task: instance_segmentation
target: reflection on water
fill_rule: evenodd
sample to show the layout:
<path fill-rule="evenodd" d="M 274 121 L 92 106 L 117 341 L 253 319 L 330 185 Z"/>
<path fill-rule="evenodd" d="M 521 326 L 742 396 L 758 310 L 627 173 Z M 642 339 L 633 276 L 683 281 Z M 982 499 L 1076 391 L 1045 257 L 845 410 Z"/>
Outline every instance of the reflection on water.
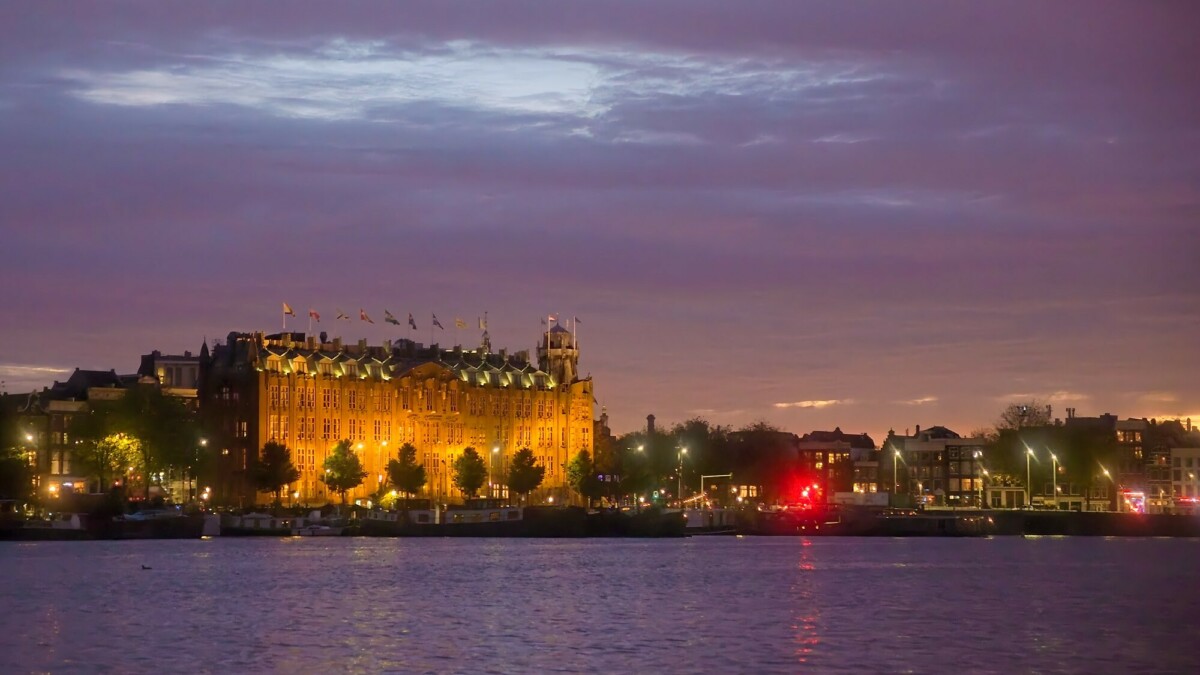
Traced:
<path fill-rule="evenodd" d="M 1193 575 L 1200 547 L 1196 540 L 1019 539 L 961 540 L 718 538 L 679 540 L 527 540 L 217 539 L 200 541 L 0 543 L 0 672 L 114 672 L 413 672 L 780 672 L 844 670 L 858 672 L 1191 671 L 1190 647 L 1200 641 L 1200 623 L 1193 619 L 1200 588 Z"/>

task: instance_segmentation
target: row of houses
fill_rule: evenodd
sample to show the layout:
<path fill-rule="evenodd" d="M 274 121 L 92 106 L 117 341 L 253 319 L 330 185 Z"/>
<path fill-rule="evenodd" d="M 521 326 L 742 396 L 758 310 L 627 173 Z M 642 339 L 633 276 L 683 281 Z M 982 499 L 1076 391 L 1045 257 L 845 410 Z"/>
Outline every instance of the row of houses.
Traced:
<path fill-rule="evenodd" d="M 1086 447 L 1071 458 L 1084 466 L 1065 471 L 1062 458 L 1049 446 L 1027 447 L 1027 464 L 1012 467 L 1011 450 L 1001 437 L 966 437 L 944 426 L 917 427 L 911 435 L 892 432 L 878 447 L 867 434 L 817 430 L 793 439 L 801 471 L 815 478 L 831 502 L 913 504 L 944 507 L 1039 508 L 1084 511 L 1130 511 L 1156 513 L 1196 512 L 1200 497 L 1200 435 L 1190 421 L 1123 419 L 1109 413 L 1096 417 L 1075 417 L 1073 409 L 1067 419 L 1042 427 L 1013 430 L 1015 440 L 1043 438 L 1048 431 L 1084 432 L 1096 449 L 1094 454 Z M 887 498 L 869 496 L 885 492 Z"/>

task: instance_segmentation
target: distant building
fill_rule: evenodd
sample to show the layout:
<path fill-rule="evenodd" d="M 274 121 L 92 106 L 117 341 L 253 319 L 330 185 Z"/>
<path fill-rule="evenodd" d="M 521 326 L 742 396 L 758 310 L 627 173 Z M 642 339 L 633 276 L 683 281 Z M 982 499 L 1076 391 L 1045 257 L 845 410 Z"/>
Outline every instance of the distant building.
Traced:
<path fill-rule="evenodd" d="M 182 355 L 165 355 L 157 350 L 142 356 L 137 375 L 145 381 L 151 381 L 163 388 L 163 393 L 185 399 L 196 399 L 199 382 L 199 357 L 186 350 Z"/>
<path fill-rule="evenodd" d="M 1171 448 L 1170 453 L 1170 466 L 1171 492 L 1173 496 L 1173 508 L 1174 512 L 1194 514 L 1200 511 L 1200 448 L 1196 447 L 1189 448 Z"/>
<path fill-rule="evenodd" d="M 907 480 L 902 488 L 931 504 L 949 506 L 979 506 L 983 500 L 984 480 L 982 458 L 988 441 L 983 438 L 963 438 L 957 433 L 943 426 L 931 427 L 923 431 L 918 425 L 913 436 L 892 435 L 885 445 L 882 464 L 889 464 L 891 459 L 886 453 L 901 452 L 898 458 L 907 472 Z"/>
<path fill-rule="evenodd" d="M 53 496 L 63 491 L 84 492 L 101 491 L 109 487 L 89 484 L 89 477 L 81 474 L 74 461 L 74 451 L 77 440 L 71 436 L 72 420 L 77 415 L 86 414 L 93 402 L 116 400 L 123 396 L 127 388 L 137 382 L 137 375 L 119 375 L 114 371 L 83 370 L 76 368 L 65 382 L 55 381 L 53 385 L 38 392 L 29 394 L 17 410 L 19 432 L 33 452 L 38 490 L 42 496 Z"/>
<path fill-rule="evenodd" d="M 526 353 L 491 352 L 486 332 L 480 349 L 426 347 L 408 340 L 375 346 L 295 333 L 230 333 L 226 342 L 199 354 L 201 415 L 212 438 L 207 447 L 212 456 L 210 481 L 215 503 L 250 504 L 269 498 L 256 492 L 252 478 L 262 446 L 271 440 L 287 445 L 301 478 L 289 488 L 299 503 L 316 504 L 333 499 L 321 480 L 323 464 L 331 449 L 342 439 L 350 440 L 368 474 L 363 484 L 349 496 L 363 500 L 386 482 L 385 464 L 405 442 L 414 445 L 428 480 L 424 495 L 440 503 L 462 498 L 452 481 L 452 464 L 466 447 L 474 447 L 489 465 L 489 483 L 499 485 L 514 452 L 527 446 L 546 470 L 543 486 L 533 497 L 566 496 L 566 465 L 579 450 L 593 451 L 593 392 L 591 379 L 577 377 L 579 350 L 572 333 L 556 325 L 542 335 L 536 365 Z M 490 491 L 503 497 L 502 487 Z"/>
<path fill-rule="evenodd" d="M 837 427 L 832 431 L 812 431 L 801 437 L 796 445 L 801 472 L 815 480 L 828 501 L 837 492 L 873 492 L 878 490 L 878 464 L 875 443 L 867 433 L 847 434 Z M 856 481 L 856 462 L 864 462 L 860 468 L 860 480 Z M 869 471 L 871 459 L 875 459 L 875 473 L 872 477 Z"/>

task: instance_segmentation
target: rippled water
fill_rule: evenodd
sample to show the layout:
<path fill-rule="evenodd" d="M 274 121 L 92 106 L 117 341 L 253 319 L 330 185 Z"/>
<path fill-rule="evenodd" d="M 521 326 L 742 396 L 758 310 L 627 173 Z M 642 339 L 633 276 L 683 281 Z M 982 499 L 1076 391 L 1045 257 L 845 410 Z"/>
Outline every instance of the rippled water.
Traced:
<path fill-rule="evenodd" d="M 307 539 L 0 543 L 0 672 L 520 672 L 764 673 L 769 672 L 1192 672 L 1200 639 L 1200 540 L 1048 538 L 936 539 L 699 538 L 683 540 Z"/>

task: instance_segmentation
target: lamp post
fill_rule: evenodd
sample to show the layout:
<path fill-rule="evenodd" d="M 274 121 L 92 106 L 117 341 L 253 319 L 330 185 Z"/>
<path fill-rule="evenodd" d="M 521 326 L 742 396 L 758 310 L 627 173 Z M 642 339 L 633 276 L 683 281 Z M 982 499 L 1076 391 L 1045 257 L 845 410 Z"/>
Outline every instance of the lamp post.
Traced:
<path fill-rule="evenodd" d="M 1112 478 L 1110 473 L 1108 469 L 1100 464 L 1102 472 L 1105 477 L 1109 479 L 1111 485 L 1113 483 Z M 1114 491 L 1114 498 L 1112 502 L 1115 506 L 1115 489 Z M 1113 487 L 1115 488 L 1115 483 Z M 1119 512 L 1119 505 L 1118 510 Z"/>
<path fill-rule="evenodd" d="M 899 450 L 893 449 L 893 490 L 892 492 L 894 497 L 898 492 L 899 485 L 898 476 L 898 464 L 897 464 L 900 454 Z"/>
<path fill-rule="evenodd" d="M 189 501 L 196 499 L 196 483 L 195 478 L 196 466 L 199 462 L 199 455 L 207 447 L 208 441 L 206 438 L 199 438 L 199 445 L 200 447 L 190 472 L 191 484 L 189 490 Z"/>
<path fill-rule="evenodd" d="M 635 513 L 640 513 L 640 503 L 639 496 L 636 492 L 631 495 L 631 500 L 633 503 Z M 639 454 L 644 452 L 644 445 L 640 444 L 636 446 L 636 450 Z M 630 474 L 630 469 L 625 469 L 626 477 Z"/>
<path fill-rule="evenodd" d="M 984 498 L 985 500 L 986 478 L 990 473 L 985 469 L 982 469 L 979 487 L 980 492 L 979 503 L 980 509 L 985 508 Z"/>
<path fill-rule="evenodd" d="M 1054 499 L 1054 509 L 1059 511 L 1059 504 L 1057 484 L 1057 459 L 1054 453 L 1050 452 L 1049 455 L 1052 461 L 1052 496 Z"/>
<path fill-rule="evenodd" d="M 495 485 L 493 477 L 493 468 L 500 451 L 499 446 L 493 446 L 491 454 L 491 461 L 489 461 L 489 469 L 488 473 L 489 479 L 489 497 L 495 497 Z"/>
<path fill-rule="evenodd" d="M 686 447 L 681 447 L 678 454 L 679 459 L 678 482 L 678 498 L 681 510 L 683 507 L 683 494 L 682 490 L 683 486 L 683 479 L 682 475 L 683 467 L 683 457 L 687 454 L 688 450 Z"/>
<path fill-rule="evenodd" d="M 1032 492 L 1031 485 L 1031 477 L 1030 460 L 1034 455 L 1033 450 L 1027 447 L 1026 459 L 1027 461 L 1027 470 L 1026 493 L 1025 508 L 1031 508 L 1032 504 L 1031 503 Z"/>

